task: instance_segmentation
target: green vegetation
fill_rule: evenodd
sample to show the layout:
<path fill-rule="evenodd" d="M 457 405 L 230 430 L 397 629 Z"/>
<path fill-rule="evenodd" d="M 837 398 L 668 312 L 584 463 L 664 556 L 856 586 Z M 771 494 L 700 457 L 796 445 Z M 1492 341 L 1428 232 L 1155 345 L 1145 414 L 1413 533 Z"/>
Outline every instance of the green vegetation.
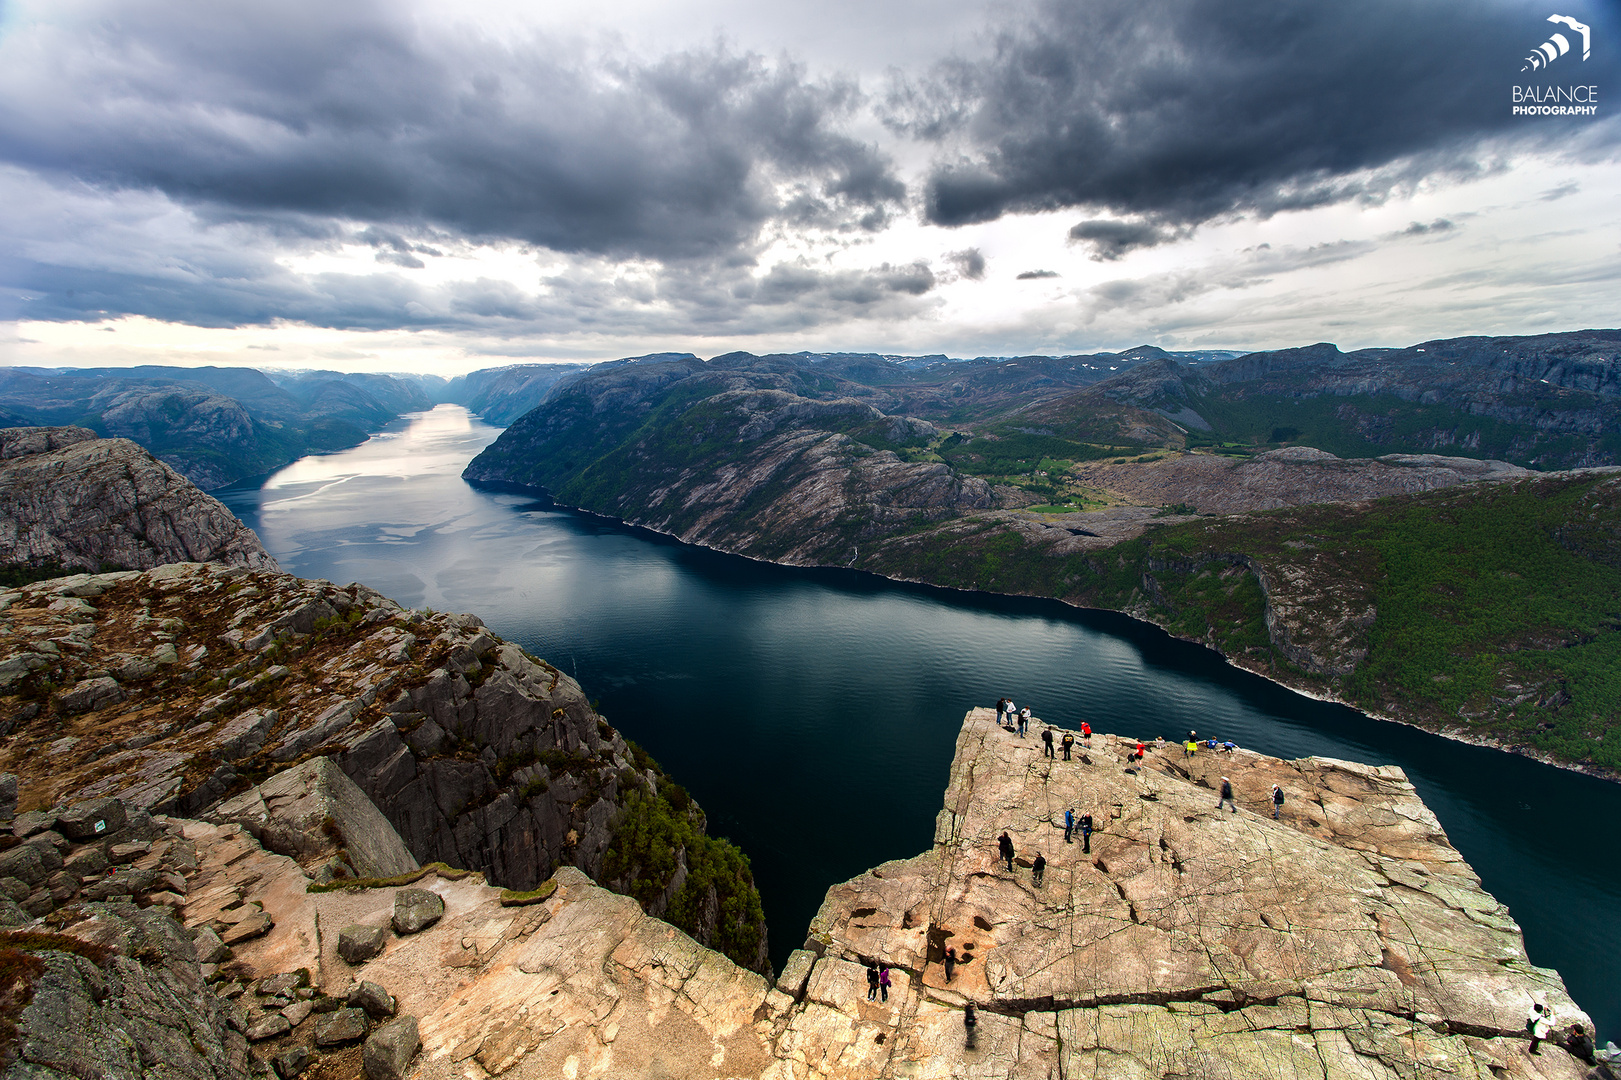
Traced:
<path fill-rule="evenodd" d="M 454 868 L 443 862 L 434 862 L 413 871 L 382 878 L 350 878 L 336 879 L 325 884 L 309 883 L 305 890 L 313 894 L 343 890 L 394 888 L 411 884 L 431 874 L 447 880 L 460 880 L 475 875 L 476 871 Z"/>
<path fill-rule="evenodd" d="M 861 564 L 871 570 L 961 588 L 1057 597 L 1088 606 L 1144 612 L 1175 634 L 1210 644 L 1226 655 L 1300 686 L 1332 691 L 1363 708 L 1430 726 L 1464 726 L 1481 736 L 1616 770 L 1621 763 L 1621 480 L 1587 476 L 1542 478 L 1382 499 L 1364 507 L 1324 504 L 1229 518 L 1155 526 L 1141 537 L 1096 553 L 1056 557 L 993 521 L 941 533 L 938 542 L 881 548 Z M 1345 617 L 1333 597 L 1366 594 L 1377 614 L 1361 634 L 1367 657 L 1344 679 L 1302 671 L 1274 646 L 1265 623 L 1265 599 L 1249 565 L 1267 566 L 1308 560 L 1325 609 L 1305 616 L 1326 622 Z"/>
<path fill-rule="evenodd" d="M 662 918 L 749 969 L 758 962 L 765 931 L 764 915 L 747 856 L 728 840 L 710 837 L 702 830 L 701 817 L 683 788 L 661 777 L 654 792 L 642 787 L 630 790 L 614 823 L 614 834 L 603 860 L 602 878 L 617 890 L 636 899 L 644 908 L 652 911 L 676 873 L 683 854 L 687 865 L 687 876 L 679 891 L 671 898 Z M 706 925 L 713 914 L 713 927 Z"/>

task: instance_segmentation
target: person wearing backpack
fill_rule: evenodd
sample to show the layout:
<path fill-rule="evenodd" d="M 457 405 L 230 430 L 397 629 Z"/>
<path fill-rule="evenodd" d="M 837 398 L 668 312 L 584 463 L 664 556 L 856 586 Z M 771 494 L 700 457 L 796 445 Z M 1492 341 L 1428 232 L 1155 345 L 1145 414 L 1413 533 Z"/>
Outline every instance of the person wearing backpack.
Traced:
<path fill-rule="evenodd" d="M 1071 760 L 1071 754 L 1075 739 L 1073 733 L 1066 731 L 1062 738 L 1062 745 L 1065 761 Z"/>
<path fill-rule="evenodd" d="M 1273 814 L 1274 820 L 1279 819 L 1281 808 L 1285 800 L 1285 796 L 1283 791 L 1279 785 L 1274 784 L 1272 790 Z"/>
<path fill-rule="evenodd" d="M 1552 1025 L 1551 1011 L 1547 1009 L 1540 1003 L 1534 1003 L 1532 1015 L 1527 1019 L 1527 1028 L 1531 1038 L 1531 1042 L 1529 1052 L 1534 1055 L 1540 1055 L 1539 1044 L 1548 1038 Z"/>

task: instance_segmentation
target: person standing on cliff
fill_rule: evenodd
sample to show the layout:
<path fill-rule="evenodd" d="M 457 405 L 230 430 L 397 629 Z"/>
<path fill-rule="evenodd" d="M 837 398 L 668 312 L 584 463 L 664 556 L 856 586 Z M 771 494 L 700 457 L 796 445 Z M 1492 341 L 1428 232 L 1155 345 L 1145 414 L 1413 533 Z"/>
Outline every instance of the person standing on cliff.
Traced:
<path fill-rule="evenodd" d="M 949 984 L 952 980 L 957 960 L 954 947 L 948 947 L 945 952 L 943 963 L 945 975 L 945 981 Z"/>
<path fill-rule="evenodd" d="M 1007 868 L 1010 874 L 1013 870 L 1013 862 L 1015 854 L 1014 846 L 1007 832 L 1005 830 L 1000 836 L 998 842 L 1000 856 L 1006 863 Z"/>
<path fill-rule="evenodd" d="M 1044 757 L 1051 758 L 1055 758 L 1052 728 L 1045 728 L 1042 734 L 1042 739 L 1044 746 L 1043 751 Z"/>
<path fill-rule="evenodd" d="M 1236 804 L 1230 779 L 1223 776 L 1216 810 L 1220 810 L 1224 802 L 1230 806 L 1232 812 L 1236 814 Z"/>
<path fill-rule="evenodd" d="M 1037 887 L 1041 887 L 1043 883 L 1044 873 L 1046 865 L 1046 861 L 1043 855 L 1038 853 L 1033 864 L 1033 884 Z"/>
<path fill-rule="evenodd" d="M 1273 816 L 1275 820 L 1279 818 L 1282 806 L 1285 800 L 1284 793 L 1279 785 L 1274 784 L 1272 790 Z"/>
<path fill-rule="evenodd" d="M 876 1000 L 880 984 L 880 975 L 875 962 L 869 962 L 866 974 L 868 985 L 868 1001 Z"/>
<path fill-rule="evenodd" d="M 1015 726 L 1016 710 L 1015 703 L 1010 699 L 1004 699 L 1003 710 L 1003 716 L 1000 718 L 1003 725 L 1010 728 Z"/>
<path fill-rule="evenodd" d="M 1008 699 L 1004 698 L 999 698 L 996 703 L 995 708 L 997 723 L 1001 724 L 1005 721 L 1006 709 Z"/>
<path fill-rule="evenodd" d="M 1093 829 L 1093 817 L 1088 813 L 1081 816 L 1079 824 L 1083 839 L 1083 853 L 1090 854 L 1090 839 Z"/>
<path fill-rule="evenodd" d="M 965 1031 L 965 1049 L 971 1051 L 976 1049 L 975 1036 L 975 1031 L 977 1020 L 973 1003 L 969 1002 L 965 1007 L 964 1019 Z"/>
<path fill-rule="evenodd" d="M 1064 843 L 1072 843 L 1072 836 L 1074 825 L 1074 814 L 1073 809 L 1066 808 L 1064 815 Z"/>
<path fill-rule="evenodd" d="M 1081 738 L 1089 743 L 1092 735 L 1092 730 L 1089 722 L 1083 720 L 1081 726 Z"/>
<path fill-rule="evenodd" d="M 891 986 L 891 976 L 888 968 L 885 966 L 880 968 L 879 977 L 879 986 L 881 994 L 881 999 L 883 1003 L 887 1003 L 889 990 Z"/>
<path fill-rule="evenodd" d="M 1062 745 L 1064 757 L 1066 761 L 1072 760 L 1071 755 L 1075 740 L 1073 733 L 1065 732 L 1062 739 Z"/>
<path fill-rule="evenodd" d="M 1552 1025 L 1551 1010 L 1546 1009 L 1542 1003 L 1535 1003 L 1527 1024 L 1531 1039 L 1529 1052 L 1534 1055 L 1540 1055 L 1539 1047 L 1541 1042 L 1548 1039 Z"/>
<path fill-rule="evenodd" d="M 1018 733 L 1021 738 L 1026 735 L 1031 717 L 1031 710 L 1027 706 L 1020 709 L 1018 715 Z"/>

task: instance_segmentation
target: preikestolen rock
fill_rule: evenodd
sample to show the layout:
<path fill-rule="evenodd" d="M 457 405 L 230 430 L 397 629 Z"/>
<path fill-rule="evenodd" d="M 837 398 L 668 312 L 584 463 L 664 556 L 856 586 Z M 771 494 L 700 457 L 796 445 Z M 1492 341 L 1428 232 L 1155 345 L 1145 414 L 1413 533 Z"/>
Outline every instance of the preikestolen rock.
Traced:
<path fill-rule="evenodd" d="M 352 925 L 343 928 L 340 932 L 337 950 L 339 955 L 345 962 L 357 965 L 370 960 L 380 954 L 386 943 L 388 932 L 386 926 Z"/>
<path fill-rule="evenodd" d="M 437 894 L 423 889 L 400 889 L 395 893 L 392 923 L 395 933 L 406 935 L 417 933 L 435 924 L 444 915 L 444 900 Z"/>
<path fill-rule="evenodd" d="M 394 1015 L 397 1005 L 395 998 L 380 985 L 370 981 L 361 981 L 348 994 L 346 1002 L 349 1006 L 361 1008 L 374 1020 L 381 1020 Z"/>
<path fill-rule="evenodd" d="M 355 1042 L 365 1036 L 367 1028 L 366 1014 L 359 1008 L 350 1007 L 339 1009 L 324 1016 L 317 1024 L 315 1035 L 315 1045 L 322 1047 L 340 1046 Z"/>
<path fill-rule="evenodd" d="M 80 842 L 119 832 L 126 825 L 127 817 L 124 805 L 116 798 L 103 798 L 75 804 L 58 818 L 56 829 L 71 841 Z"/>
<path fill-rule="evenodd" d="M 408 1015 L 379 1026 L 367 1040 L 363 1049 L 363 1070 L 367 1080 L 402 1080 L 420 1044 L 417 1018 Z"/>

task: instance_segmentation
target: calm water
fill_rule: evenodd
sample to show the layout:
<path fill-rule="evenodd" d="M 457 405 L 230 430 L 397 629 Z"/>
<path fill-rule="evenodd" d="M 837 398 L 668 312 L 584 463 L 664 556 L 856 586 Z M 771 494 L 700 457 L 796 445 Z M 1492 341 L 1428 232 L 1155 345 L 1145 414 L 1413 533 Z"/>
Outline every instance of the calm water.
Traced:
<path fill-rule="evenodd" d="M 440 405 L 347 452 L 297 461 L 261 483 L 222 494 L 289 572 L 343 583 L 359 579 L 408 606 L 476 612 L 497 632 L 572 672 L 616 727 L 642 744 L 701 801 L 714 833 L 729 836 L 751 856 L 765 905 L 776 965 L 799 943 L 828 886 L 887 859 L 911 856 L 928 848 L 962 714 L 1007 693 L 1055 722 L 1135 734 L 1176 736 L 1192 727 L 1283 758 L 1315 754 L 1403 766 L 1458 847 L 1523 927 L 1533 963 L 1558 968 L 1605 1038 L 1621 1037 L 1621 874 L 1621 787 L 1371 719 L 1346 708 L 1312 701 L 1225 665 L 1215 654 L 1110 613 L 1077 612 L 1054 602 L 1004 599 L 893 584 L 852 572 L 788 570 L 697 549 L 515 495 L 474 490 L 458 478 L 465 464 L 499 433 L 457 407 Z"/>

